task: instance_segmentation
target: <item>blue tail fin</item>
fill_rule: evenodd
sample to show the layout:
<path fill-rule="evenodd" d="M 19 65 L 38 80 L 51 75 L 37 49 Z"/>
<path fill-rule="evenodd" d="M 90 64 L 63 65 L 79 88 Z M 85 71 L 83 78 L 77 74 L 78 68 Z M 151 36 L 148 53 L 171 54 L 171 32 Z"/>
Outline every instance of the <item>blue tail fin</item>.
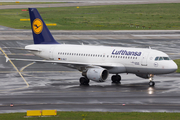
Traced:
<path fill-rule="evenodd" d="M 29 8 L 29 13 L 31 22 L 31 26 L 34 40 L 34 44 L 59 44 L 53 37 L 46 25 L 43 20 L 36 8 Z"/>

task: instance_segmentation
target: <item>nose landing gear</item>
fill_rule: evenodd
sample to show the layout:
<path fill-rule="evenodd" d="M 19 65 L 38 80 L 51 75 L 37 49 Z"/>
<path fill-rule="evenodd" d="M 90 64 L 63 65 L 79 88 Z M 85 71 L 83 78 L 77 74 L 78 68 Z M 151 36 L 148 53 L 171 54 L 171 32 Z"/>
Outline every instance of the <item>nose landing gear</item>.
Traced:
<path fill-rule="evenodd" d="M 149 81 L 149 86 L 152 87 L 156 84 L 155 83 L 153 80 L 154 75 L 152 74 L 150 74 L 149 77 L 150 83 Z"/>

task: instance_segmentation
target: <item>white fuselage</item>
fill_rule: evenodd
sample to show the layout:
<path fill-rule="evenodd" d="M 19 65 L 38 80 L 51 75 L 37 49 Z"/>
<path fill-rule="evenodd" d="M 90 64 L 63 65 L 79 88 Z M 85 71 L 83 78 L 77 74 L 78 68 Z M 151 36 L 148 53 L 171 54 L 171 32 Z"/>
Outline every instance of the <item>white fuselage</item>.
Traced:
<path fill-rule="evenodd" d="M 175 72 L 176 68 L 177 70 L 177 65 L 172 60 L 166 59 L 170 57 L 169 56 L 163 52 L 157 50 L 149 49 L 138 48 L 116 47 L 97 46 L 81 45 L 77 45 L 55 44 L 48 44 L 50 45 L 43 44 L 40 44 L 36 45 L 29 45 L 24 48 L 27 49 L 37 49 L 40 51 L 34 51 L 33 53 L 38 56 L 49 60 L 68 62 L 75 62 L 88 64 L 98 66 L 104 66 L 108 65 L 113 67 L 109 67 L 105 68 L 111 73 L 115 74 L 122 73 L 129 73 L 156 74 L 165 74 Z M 160 60 L 160 57 L 165 58 L 162 60 Z M 159 60 L 155 60 L 158 56 Z"/>

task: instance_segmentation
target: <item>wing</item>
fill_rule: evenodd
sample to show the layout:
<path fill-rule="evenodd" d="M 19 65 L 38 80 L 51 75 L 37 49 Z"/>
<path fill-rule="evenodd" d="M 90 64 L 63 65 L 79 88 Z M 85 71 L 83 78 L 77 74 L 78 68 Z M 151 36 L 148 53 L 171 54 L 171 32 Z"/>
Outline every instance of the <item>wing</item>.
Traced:
<path fill-rule="evenodd" d="M 17 61 L 26 61 L 40 63 L 53 63 L 60 64 L 67 67 L 78 69 L 80 71 L 87 70 L 89 68 L 98 67 L 96 66 L 102 67 L 107 69 L 111 69 L 117 67 L 125 67 L 121 64 L 117 64 L 107 63 L 84 63 L 76 62 L 62 61 L 58 60 L 60 61 L 50 60 L 41 60 L 31 59 L 27 59 L 11 58 L 7 58 L 6 56 L 6 63 L 8 60 Z"/>

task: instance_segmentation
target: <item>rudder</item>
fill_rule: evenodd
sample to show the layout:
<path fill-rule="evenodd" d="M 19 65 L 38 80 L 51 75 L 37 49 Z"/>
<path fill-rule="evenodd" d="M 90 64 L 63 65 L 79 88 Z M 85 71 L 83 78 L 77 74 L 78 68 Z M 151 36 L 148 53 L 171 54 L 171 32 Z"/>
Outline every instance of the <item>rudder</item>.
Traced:
<path fill-rule="evenodd" d="M 29 14 L 31 22 L 31 27 L 33 35 L 34 43 L 35 44 L 59 44 L 53 37 L 49 30 L 44 22 L 37 9 L 35 8 L 29 8 Z"/>

